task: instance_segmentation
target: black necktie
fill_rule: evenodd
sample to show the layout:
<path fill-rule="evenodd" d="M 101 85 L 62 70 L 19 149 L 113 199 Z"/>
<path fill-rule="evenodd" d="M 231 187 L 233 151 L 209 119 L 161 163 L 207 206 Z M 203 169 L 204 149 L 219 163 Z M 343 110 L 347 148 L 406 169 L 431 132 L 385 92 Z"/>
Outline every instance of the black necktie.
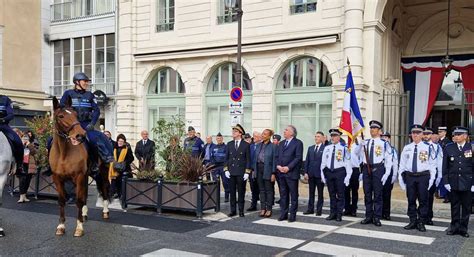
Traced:
<path fill-rule="evenodd" d="M 336 146 L 334 145 L 331 158 L 331 162 L 330 167 L 331 171 L 334 170 L 335 153 L 335 150 Z"/>
<path fill-rule="evenodd" d="M 374 162 L 374 141 L 373 139 L 370 147 L 369 159 L 371 160 L 369 160 L 370 164 L 373 164 Z"/>
<path fill-rule="evenodd" d="M 285 146 L 284 147 L 286 148 L 288 146 L 289 142 L 290 141 L 285 141 Z"/>
<path fill-rule="evenodd" d="M 462 151 L 463 147 L 461 145 L 457 145 L 459 146 L 459 149 L 462 153 L 463 149 Z"/>
<path fill-rule="evenodd" d="M 412 170 L 413 172 L 417 172 L 417 145 L 415 145 L 414 153 L 413 155 L 412 166 Z"/>
<path fill-rule="evenodd" d="M 146 140 L 143 140 L 143 145 L 146 145 Z"/>
<path fill-rule="evenodd" d="M 236 141 L 235 144 L 235 148 L 237 151 L 238 147 L 238 141 Z"/>
<path fill-rule="evenodd" d="M 317 153 L 319 149 L 319 146 L 316 146 L 315 151 L 315 153 Z"/>

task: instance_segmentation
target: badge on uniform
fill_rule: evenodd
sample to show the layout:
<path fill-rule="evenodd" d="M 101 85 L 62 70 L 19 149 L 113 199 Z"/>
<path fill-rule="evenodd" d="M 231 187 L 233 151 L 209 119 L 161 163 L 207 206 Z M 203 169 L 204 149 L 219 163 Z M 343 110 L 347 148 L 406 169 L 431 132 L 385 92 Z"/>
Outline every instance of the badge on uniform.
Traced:
<path fill-rule="evenodd" d="M 419 160 L 423 162 L 426 162 L 428 159 L 428 152 L 426 151 L 421 151 L 419 155 Z"/>
<path fill-rule="evenodd" d="M 336 157 L 337 161 L 341 161 L 342 159 L 342 154 L 343 156 L 342 151 L 343 150 L 337 150 Z"/>
<path fill-rule="evenodd" d="M 375 152 L 376 156 L 380 156 L 382 153 L 382 147 L 379 145 L 375 147 Z"/>
<path fill-rule="evenodd" d="M 467 158 L 471 158 L 472 156 L 472 151 L 470 150 L 468 150 L 464 152 L 464 156 Z"/>

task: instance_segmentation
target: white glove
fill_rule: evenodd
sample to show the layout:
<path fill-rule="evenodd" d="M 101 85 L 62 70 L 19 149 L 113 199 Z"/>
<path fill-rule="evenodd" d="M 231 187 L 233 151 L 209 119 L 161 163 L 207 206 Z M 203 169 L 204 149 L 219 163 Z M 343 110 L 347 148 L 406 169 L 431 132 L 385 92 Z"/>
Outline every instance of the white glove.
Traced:
<path fill-rule="evenodd" d="M 435 179 L 430 179 L 429 181 L 428 190 L 431 190 L 429 189 L 433 186 L 434 180 Z"/>
<path fill-rule="evenodd" d="M 323 172 L 321 172 L 321 181 L 325 184 L 326 184 L 326 180 L 325 176 Z"/>
<path fill-rule="evenodd" d="M 246 172 L 243 177 L 243 180 L 246 181 L 248 180 L 249 176 L 248 172 L 247 174 Z"/>
<path fill-rule="evenodd" d="M 406 184 L 402 182 L 400 183 L 398 184 L 400 184 L 400 188 L 404 191 L 406 191 Z"/>
<path fill-rule="evenodd" d="M 362 172 L 359 176 L 359 181 L 362 181 L 363 180 L 363 176 Z"/>
<path fill-rule="evenodd" d="M 225 178 L 226 176 L 229 180 L 230 178 L 230 172 L 229 171 L 225 171 Z"/>
<path fill-rule="evenodd" d="M 436 187 L 438 187 L 441 181 L 442 177 L 439 177 L 437 178 L 435 183 Z"/>
<path fill-rule="evenodd" d="M 445 184 L 444 186 L 448 192 L 451 192 L 451 188 L 450 184 Z M 471 188 L 471 192 L 472 190 L 474 186 L 472 187 Z"/>
<path fill-rule="evenodd" d="M 382 185 L 386 185 L 385 184 L 388 178 L 389 174 L 385 173 L 382 178 L 381 180 L 382 184 Z"/>
<path fill-rule="evenodd" d="M 402 173 L 400 173 L 398 178 L 399 182 L 399 184 L 402 190 L 405 191 L 406 191 L 406 185 L 404 181 L 403 180 Z"/>
<path fill-rule="evenodd" d="M 391 184 L 395 184 L 394 183 L 397 179 L 396 173 L 395 175 L 394 173 L 391 180 Z"/>
<path fill-rule="evenodd" d="M 474 186 L 471 186 L 471 192 L 474 192 Z"/>
<path fill-rule="evenodd" d="M 344 180 L 344 182 L 345 186 L 349 186 L 350 178 L 350 176 L 346 176 Z"/>

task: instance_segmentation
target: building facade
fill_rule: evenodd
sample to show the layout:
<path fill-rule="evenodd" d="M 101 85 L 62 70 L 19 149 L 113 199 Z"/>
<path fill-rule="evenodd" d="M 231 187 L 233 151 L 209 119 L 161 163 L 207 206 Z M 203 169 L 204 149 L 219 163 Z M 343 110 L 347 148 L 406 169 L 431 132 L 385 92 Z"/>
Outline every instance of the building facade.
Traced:
<path fill-rule="evenodd" d="M 315 131 L 325 131 L 339 124 L 349 60 L 363 117 L 366 122 L 372 119 L 388 119 L 388 113 L 395 112 L 396 119 L 401 118 L 400 105 L 393 112 L 383 101 L 384 92 L 404 93 L 400 66 L 402 57 L 441 56 L 446 54 L 446 44 L 447 20 L 447 2 L 430 0 L 274 0 L 243 0 L 243 18 L 242 79 L 244 114 L 243 125 L 247 131 L 260 131 L 265 128 L 273 128 L 280 134 L 286 125 L 293 124 L 298 128 L 298 136 L 307 146 L 312 144 Z M 214 135 L 220 132 L 227 137 L 231 136 L 229 107 L 229 91 L 235 82 L 237 25 L 235 12 L 222 1 L 147 0 L 139 1 L 120 0 L 118 28 L 119 63 L 117 101 L 117 130 L 135 139 L 143 128 L 152 128 L 158 119 L 178 115 L 204 135 Z M 466 19 L 472 17 L 473 3 L 467 0 L 453 0 L 454 13 L 451 24 L 458 23 L 463 29 L 452 41 L 451 54 L 472 53 L 472 29 Z M 405 127 L 396 122 L 391 129 L 406 133 Z"/>

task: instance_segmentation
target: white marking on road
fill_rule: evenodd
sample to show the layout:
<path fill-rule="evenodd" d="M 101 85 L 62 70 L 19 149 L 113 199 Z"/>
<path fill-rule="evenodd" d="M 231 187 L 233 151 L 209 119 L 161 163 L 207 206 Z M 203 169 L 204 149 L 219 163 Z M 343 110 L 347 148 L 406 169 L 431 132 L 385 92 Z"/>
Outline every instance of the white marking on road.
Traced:
<path fill-rule="evenodd" d="M 284 237 L 280 237 L 264 235 L 251 233 L 238 232 L 226 230 L 224 230 L 208 235 L 207 237 L 226 240 L 265 246 L 289 249 L 293 248 L 305 242 L 305 240 L 301 240 L 288 238 Z"/>
<path fill-rule="evenodd" d="M 297 249 L 297 250 L 314 253 L 335 256 L 391 256 L 393 257 L 404 256 L 390 253 L 368 250 L 357 248 L 342 246 L 317 242 L 311 242 L 307 244 Z"/>
<path fill-rule="evenodd" d="M 382 220 L 381 222 L 383 226 L 384 225 L 398 227 L 403 227 L 407 225 L 408 223 L 399 222 L 393 221 Z M 425 226 L 427 230 L 436 231 L 446 231 L 448 227 L 436 226 L 427 225 Z M 298 217 L 299 216 L 324 219 L 329 216 L 324 214 L 320 216 L 310 215 L 305 215 L 301 212 L 297 212 Z M 362 218 L 343 216 L 342 219 L 344 221 L 360 221 L 363 219 Z"/>
<path fill-rule="evenodd" d="M 340 230 L 338 226 L 324 225 L 308 223 L 298 222 L 289 223 L 287 222 L 280 222 L 276 220 L 272 219 L 262 219 L 254 222 L 256 224 L 270 225 L 274 226 L 292 228 L 308 230 L 326 232 L 334 230 L 334 233 L 365 237 L 405 242 L 429 245 L 436 239 L 432 237 L 415 236 L 411 235 L 377 231 L 361 229 L 341 227 Z"/>
<path fill-rule="evenodd" d="M 123 228 L 130 228 L 137 229 L 139 231 L 146 231 L 150 230 L 150 229 L 142 227 L 129 225 L 122 225 Z"/>
<path fill-rule="evenodd" d="M 152 252 L 142 255 L 140 256 L 145 257 L 161 257 L 159 256 L 166 257 L 208 257 L 211 255 L 206 255 L 195 253 L 184 251 L 175 250 L 166 248 L 162 248 L 162 249 Z"/>

